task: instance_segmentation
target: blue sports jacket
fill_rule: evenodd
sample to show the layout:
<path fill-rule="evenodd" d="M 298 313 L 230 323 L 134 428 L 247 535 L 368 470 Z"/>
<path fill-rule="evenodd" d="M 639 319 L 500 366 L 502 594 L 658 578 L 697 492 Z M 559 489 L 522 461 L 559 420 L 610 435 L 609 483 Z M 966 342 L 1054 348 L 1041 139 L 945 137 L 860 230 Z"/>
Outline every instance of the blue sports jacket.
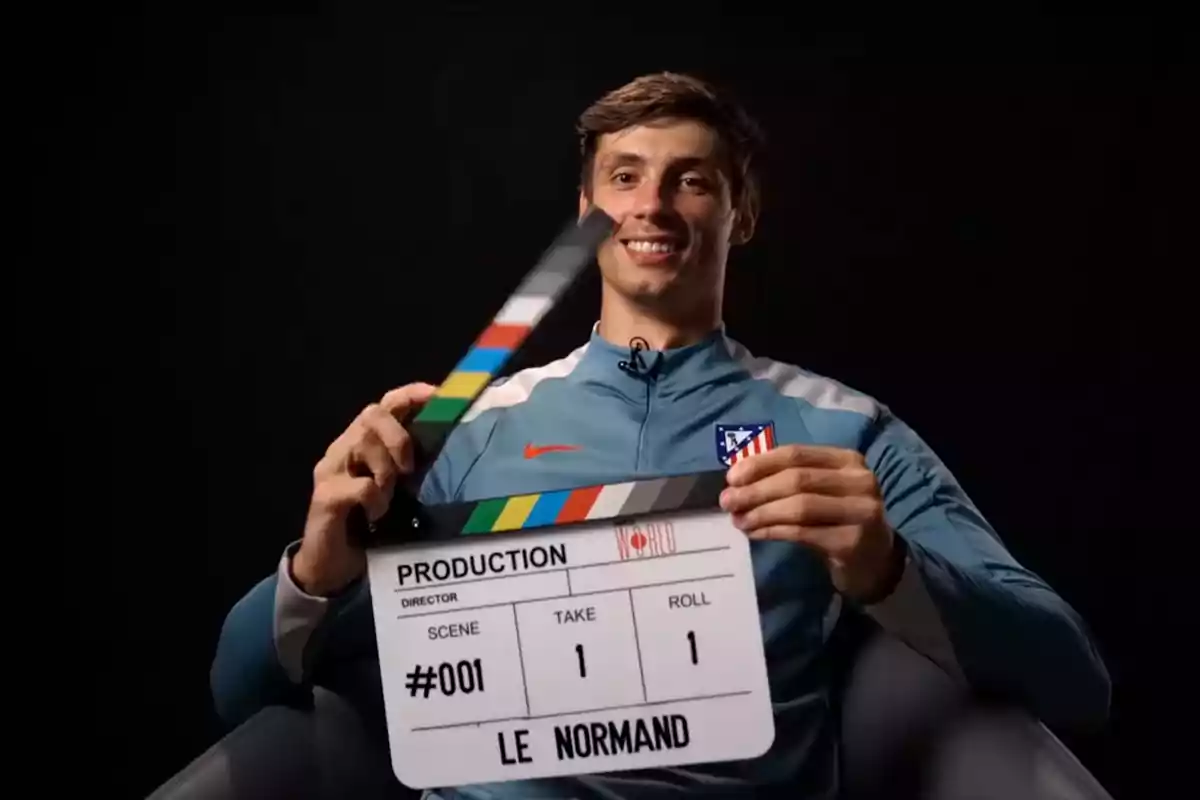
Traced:
<path fill-rule="evenodd" d="M 481 395 L 452 434 L 421 486 L 421 500 L 428 503 L 483 499 L 719 469 L 729 461 L 730 447 L 765 429 L 778 445 L 801 443 L 854 448 L 863 454 L 881 484 L 888 521 L 908 545 L 908 562 L 898 588 L 886 600 L 864 609 L 851 609 L 836 592 L 816 555 L 794 543 L 754 541 L 751 548 L 777 734 L 774 744 L 764 756 L 745 762 L 438 789 L 431 798 L 626 798 L 640 800 L 699 795 L 752 798 L 783 790 L 791 797 L 833 797 L 837 790 L 830 633 L 841 614 L 864 610 L 887 629 L 974 686 L 1009 696 L 1049 723 L 1093 723 L 1108 715 L 1110 677 L 1078 615 L 1044 581 L 1013 558 L 943 464 L 911 429 L 871 397 L 797 367 L 753 356 L 720 328 L 695 345 L 643 354 L 647 369 L 634 375 L 618 366 L 630 353 L 593 332 L 590 341 L 563 359 L 499 380 Z M 384 723 L 369 590 L 362 582 L 333 600 L 305 595 L 290 577 L 291 543 L 274 571 L 234 606 L 224 623 L 212 669 L 212 687 L 218 713 L 232 726 L 269 704 L 296 702 L 320 684 L 348 697 L 382 732 Z M 539 449 L 546 445 L 571 445 L 574 449 Z"/>

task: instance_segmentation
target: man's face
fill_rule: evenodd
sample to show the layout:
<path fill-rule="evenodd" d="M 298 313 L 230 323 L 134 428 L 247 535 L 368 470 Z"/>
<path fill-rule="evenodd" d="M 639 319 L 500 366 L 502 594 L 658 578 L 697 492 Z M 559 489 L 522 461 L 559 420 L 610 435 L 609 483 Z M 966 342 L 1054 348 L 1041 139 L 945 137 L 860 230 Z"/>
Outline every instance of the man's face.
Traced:
<path fill-rule="evenodd" d="M 719 292 L 736 217 L 731 207 L 729 181 L 723 170 L 718 136 L 712 129 L 698 122 L 669 120 L 637 126 L 599 138 L 591 175 L 591 201 L 619 222 L 617 232 L 597 253 L 603 279 L 620 294 L 642 306 L 683 310 L 689 303 Z M 580 213 L 587 208 L 587 200 L 581 194 Z"/>

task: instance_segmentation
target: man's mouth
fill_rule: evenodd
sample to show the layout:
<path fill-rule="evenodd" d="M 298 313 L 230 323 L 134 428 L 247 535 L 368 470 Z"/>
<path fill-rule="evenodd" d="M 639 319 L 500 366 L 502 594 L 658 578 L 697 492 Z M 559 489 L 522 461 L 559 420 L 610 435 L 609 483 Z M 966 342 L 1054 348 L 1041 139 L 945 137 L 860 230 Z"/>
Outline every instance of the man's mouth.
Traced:
<path fill-rule="evenodd" d="M 625 246 L 632 251 L 640 253 L 651 253 L 668 254 L 676 252 L 679 248 L 677 240 L 643 239 L 630 239 L 625 241 Z"/>
<path fill-rule="evenodd" d="M 624 246 L 631 261 L 639 266 L 648 267 L 664 266 L 675 263 L 686 247 L 686 242 L 683 238 L 669 234 L 658 234 L 624 237 L 620 241 Z"/>

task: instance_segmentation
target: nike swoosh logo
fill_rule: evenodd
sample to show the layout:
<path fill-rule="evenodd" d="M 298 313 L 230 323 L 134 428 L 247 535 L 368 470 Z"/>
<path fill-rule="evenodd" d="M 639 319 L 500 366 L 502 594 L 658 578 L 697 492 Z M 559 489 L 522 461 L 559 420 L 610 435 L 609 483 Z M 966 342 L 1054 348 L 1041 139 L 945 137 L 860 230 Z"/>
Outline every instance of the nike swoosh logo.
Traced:
<path fill-rule="evenodd" d="M 524 451 L 524 459 L 533 459 L 538 457 L 547 453 L 573 451 L 581 449 L 579 446 L 571 445 L 560 445 L 556 444 L 540 446 L 536 446 L 531 443 L 526 443 Z"/>

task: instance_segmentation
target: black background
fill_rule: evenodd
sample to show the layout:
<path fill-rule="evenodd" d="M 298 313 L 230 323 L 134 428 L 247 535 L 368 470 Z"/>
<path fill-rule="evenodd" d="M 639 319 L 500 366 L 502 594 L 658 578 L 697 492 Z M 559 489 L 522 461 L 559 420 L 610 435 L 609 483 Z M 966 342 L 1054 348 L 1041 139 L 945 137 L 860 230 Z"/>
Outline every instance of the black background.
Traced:
<path fill-rule="evenodd" d="M 77 295 L 77 313 L 56 306 L 42 318 L 62 361 L 42 362 L 60 411 L 86 419 L 87 474 L 83 492 L 54 493 L 54 513 L 79 522 L 69 543 L 88 580 L 82 626 L 74 628 L 49 707 L 71 715 L 72 759 L 97 795 L 143 796 L 218 737 L 206 676 L 222 617 L 236 599 L 274 568 L 282 546 L 300 534 L 313 462 L 362 405 L 402 382 L 441 379 L 575 207 L 575 117 L 598 94 L 650 69 L 693 71 L 733 87 L 765 125 L 772 144 L 760 236 L 731 259 L 727 326 L 754 351 L 831 375 L 886 402 L 937 449 L 1019 558 L 1048 579 L 1091 623 L 1116 681 L 1111 733 L 1067 738 L 1114 794 L 1135 796 L 1131 754 L 1144 742 L 1151 707 L 1141 645 L 1150 577 L 1138 567 L 1129 542 L 1146 536 L 1145 506 L 1125 500 L 1151 486 L 1139 449 L 1169 408 L 1154 373 L 1157 281 L 1179 267 L 1180 197 L 1170 187 L 1191 147 L 1177 28 L 1140 19 L 875 19 L 869 29 L 782 17 L 674 19 L 618 9 L 586 24 L 569 16 L 327 12 L 273 18 L 190 14 L 45 18 L 27 29 L 38 55 L 17 78 L 32 93 L 37 257 L 27 278 Z M 524 364 L 559 356 L 583 340 L 597 314 L 596 276 L 537 335 Z M 48 714 L 41 729 L 61 746 L 66 724 Z"/>

